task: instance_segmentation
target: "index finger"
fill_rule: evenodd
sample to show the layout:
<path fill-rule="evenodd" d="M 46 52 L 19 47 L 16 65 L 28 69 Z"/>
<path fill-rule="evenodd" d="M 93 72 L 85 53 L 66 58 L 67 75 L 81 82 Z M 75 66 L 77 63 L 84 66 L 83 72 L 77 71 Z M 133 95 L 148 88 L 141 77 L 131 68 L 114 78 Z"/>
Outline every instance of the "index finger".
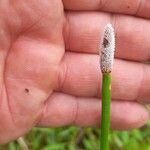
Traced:
<path fill-rule="evenodd" d="M 70 10 L 98 10 L 110 12 L 126 14 L 138 16 L 148 18 L 150 18 L 150 1 L 148 0 L 115 0 L 111 1 L 113 0 L 63 0 L 64 5 L 65 9 Z"/>

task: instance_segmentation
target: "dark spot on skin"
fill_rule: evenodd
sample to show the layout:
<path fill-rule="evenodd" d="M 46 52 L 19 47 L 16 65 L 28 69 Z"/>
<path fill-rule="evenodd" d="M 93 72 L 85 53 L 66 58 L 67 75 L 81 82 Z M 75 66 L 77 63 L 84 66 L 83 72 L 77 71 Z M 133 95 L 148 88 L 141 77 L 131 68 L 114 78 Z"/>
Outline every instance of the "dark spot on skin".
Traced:
<path fill-rule="evenodd" d="M 109 44 L 107 39 L 105 38 L 104 37 L 103 44 L 103 45 L 105 49 L 108 45 Z"/>
<path fill-rule="evenodd" d="M 128 4 L 127 8 L 129 9 L 130 7 Z"/>
<path fill-rule="evenodd" d="M 28 93 L 29 93 L 29 89 L 25 88 L 25 92 Z"/>

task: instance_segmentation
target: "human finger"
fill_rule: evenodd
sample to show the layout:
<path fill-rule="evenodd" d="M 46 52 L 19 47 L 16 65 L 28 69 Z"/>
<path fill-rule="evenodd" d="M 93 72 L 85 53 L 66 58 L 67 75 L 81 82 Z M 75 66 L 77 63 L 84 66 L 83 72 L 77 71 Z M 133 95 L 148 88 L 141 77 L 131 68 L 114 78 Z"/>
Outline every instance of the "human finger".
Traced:
<path fill-rule="evenodd" d="M 92 12 L 94 13 L 88 12 L 81 12 L 77 13 L 69 12 L 65 14 L 67 19 L 66 24 L 64 30 L 64 34 L 66 49 L 69 51 L 88 53 L 92 53 L 97 54 L 99 51 L 100 42 L 101 42 L 104 30 L 104 28 L 107 23 L 111 23 L 114 25 L 116 37 L 116 50 L 115 57 L 120 58 L 131 60 L 142 61 L 146 61 L 150 60 L 150 44 L 149 40 L 150 30 L 149 25 L 150 27 L 150 20 L 136 18 L 136 17 L 127 16 L 119 15 L 112 15 L 104 13 Z"/>
<path fill-rule="evenodd" d="M 109 12 L 118 13 L 127 14 L 144 17 L 146 18 L 150 18 L 150 1 L 148 0 L 114 0 L 91 0 L 63 0 L 64 5 L 65 9 L 70 10 L 97 10 Z"/>
<path fill-rule="evenodd" d="M 44 108 L 42 116 L 39 122 L 38 121 L 38 126 L 43 127 L 57 127 L 69 125 L 73 125 L 85 127 L 93 126 L 97 126 L 100 125 L 101 107 L 101 102 L 99 99 L 93 98 L 85 98 L 77 97 L 60 93 L 54 93 L 47 101 Z M 128 129 L 140 127 L 146 123 L 148 119 L 148 112 L 144 106 L 136 102 L 116 101 L 112 101 L 111 108 L 111 127 L 115 129 Z"/>
<path fill-rule="evenodd" d="M 96 97 L 101 95 L 100 90 L 101 92 L 101 72 L 99 66 L 99 55 L 70 53 L 68 53 L 70 52 L 66 53 L 62 62 L 60 66 L 59 78 L 59 82 L 58 87 L 56 90 L 59 91 L 76 96 Z M 149 102 L 150 98 L 150 65 L 136 62 L 132 62 L 123 60 L 116 59 L 115 61 L 113 70 L 112 75 L 112 98 L 121 100 L 119 99 L 134 101 L 134 100 L 138 100 L 142 102 L 146 101 Z"/>

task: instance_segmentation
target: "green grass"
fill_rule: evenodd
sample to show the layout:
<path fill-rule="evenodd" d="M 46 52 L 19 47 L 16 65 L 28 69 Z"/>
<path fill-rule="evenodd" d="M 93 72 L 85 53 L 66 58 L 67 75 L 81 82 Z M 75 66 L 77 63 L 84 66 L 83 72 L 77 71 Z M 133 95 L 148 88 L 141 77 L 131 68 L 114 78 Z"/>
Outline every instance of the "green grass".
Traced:
<path fill-rule="evenodd" d="M 25 140 L 31 150 L 100 150 L 99 141 L 100 134 L 98 129 L 87 128 L 82 130 L 83 129 L 72 127 L 65 127 L 67 128 L 47 129 L 40 129 L 36 128 L 31 131 L 30 133 L 25 136 Z M 123 132 L 117 131 L 112 131 L 110 136 L 111 150 L 150 150 L 150 124 L 149 122 L 146 126 L 140 129 L 136 129 L 131 131 L 121 131 Z M 17 142 L 12 142 L 4 146 L 0 146 L 0 150 L 21 150 L 21 149 Z"/>

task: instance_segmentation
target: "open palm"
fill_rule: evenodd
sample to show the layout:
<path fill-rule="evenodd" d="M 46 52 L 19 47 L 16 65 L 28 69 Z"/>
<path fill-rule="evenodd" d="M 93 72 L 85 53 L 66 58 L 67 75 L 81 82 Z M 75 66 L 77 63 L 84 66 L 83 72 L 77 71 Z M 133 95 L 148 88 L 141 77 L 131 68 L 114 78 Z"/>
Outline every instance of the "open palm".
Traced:
<path fill-rule="evenodd" d="M 1 122 L 0 129 L 0 143 L 4 143 L 16 138 L 26 133 L 34 126 L 45 127 L 56 127 L 68 125 L 91 126 L 99 124 L 100 120 L 100 86 L 101 79 L 99 67 L 99 58 L 98 53 L 99 41 L 103 32 L 103 27 L 110 21 L 115 27 L 117 38 L 117 49 L 113 77 L 113 90 L 112 113 L 112 127 L 119 129 L 127 129 L 141 126 L 148 120 L 148 113 L 144 106 L 140 104 L 142 101 L 147 102 L 150 97 L 150 68 L 148 64 L 140 63 L 143 61 L 150 61 L 150 46 L 149 42 L 150 34 L 149 22 L 150 14 L 150 3 L 146 1 L 147 4 L 137 2 L 131 0 L 121 1 L 114 0 L 114 4 L 101 2 L 101 3 L 96 0 L 91 1 L 83 0 L 38 0 L 26 0 L 22 1 L 16 0 L 0 0 L 0 82 L 1 87 L 0 110 L 0 118 Z M 134 14 L 144 18 L 123 15 L 121 14 Z M 121 13 L 117 15 L 108 12 L 112 12 Z M 105 13 L 98 10 L 106 11 Z"/>

